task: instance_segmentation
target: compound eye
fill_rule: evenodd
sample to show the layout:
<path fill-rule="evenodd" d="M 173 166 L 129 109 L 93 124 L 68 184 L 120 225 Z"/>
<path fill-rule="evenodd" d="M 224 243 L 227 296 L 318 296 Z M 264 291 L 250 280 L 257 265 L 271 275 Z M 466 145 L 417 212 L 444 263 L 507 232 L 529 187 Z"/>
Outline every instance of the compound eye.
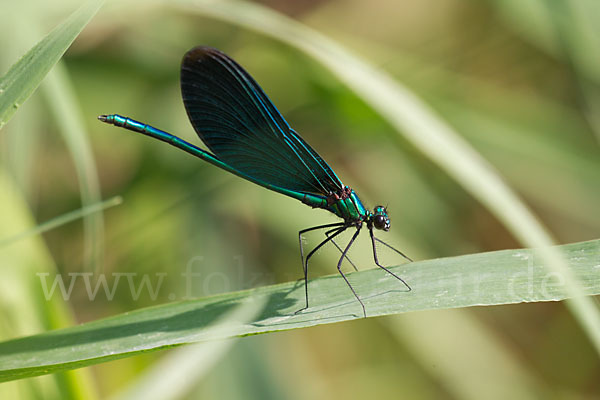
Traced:
<path fill-rule="evenodd" d="M 375 228 L 380 230 L 385 228 L 386 226 L 386 220 L 384 216 L 382 215 L 376 215 L 373 220 L 373 223 Z"/>

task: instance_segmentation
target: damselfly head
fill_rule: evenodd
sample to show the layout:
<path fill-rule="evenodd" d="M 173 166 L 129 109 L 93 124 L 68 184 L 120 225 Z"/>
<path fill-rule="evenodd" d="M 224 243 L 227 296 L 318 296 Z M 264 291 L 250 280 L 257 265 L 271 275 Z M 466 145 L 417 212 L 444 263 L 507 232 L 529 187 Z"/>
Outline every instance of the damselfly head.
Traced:
<path fill-rule="evenodd" d="M 381 206 L 375 206 L 372 218 L 372 223 L 375 228 L 381 230 L 388 231 L 391 225 L 391 221 L 388 215 L 385 207 Z"/>

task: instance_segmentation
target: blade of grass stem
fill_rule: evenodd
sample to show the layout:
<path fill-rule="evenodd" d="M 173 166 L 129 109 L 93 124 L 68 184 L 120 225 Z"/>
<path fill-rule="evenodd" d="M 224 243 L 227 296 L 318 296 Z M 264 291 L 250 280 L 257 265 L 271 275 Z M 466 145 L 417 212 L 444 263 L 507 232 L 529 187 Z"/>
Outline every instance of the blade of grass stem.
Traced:
<path fill-rule="evenodd" d="M 122 203 L 122 198 L 118 196 L 113 197 L 113 198 L 72 211 L 51 219 L 38 225 L 33 228 L 27 230 L 0 240 L 0 248 L 10 245 L 20 240 L 49 231 L 58 227 L 86 216 L 87 215 L 105 210 L 118 205 Z"/>
<path fill-rule="evenodd" d="M 301 280 L 147 308 L 84 324 L 0 343 L 0 382 L 71 369 L 183 344 L 307 327 L 362 318 L 362 310 L 341 276 L 338 274 L 309 280 L 310 308 L 304 312 L 294 313 L 304 305 L 304 288 Z M 397 314 L 414 311 L 529 302 L 566 300 L 565 281 L 552 272 L 548 272 L 546 261 L 529 248 L 493 252 L 415 262 L 390 268 L 412 285 L 413 291 L 405 292 L 397 280 L 377 268 L 347 274 L 364 303 L 369 317 Z M 600 267 L 600 239 L 561 246 L 571 269 L 582 283 L 586 295 L 600 295 L 600 282 L 597 278 Z M 212 323 L 237 306 L 262 301 L 267 302 L 264 310 L 250 322 L 236 320 L 213 330 Z M 47 284 L 49 276 L 45 275 L 39 279 Z M 82 279 L 73 283 L 83 285 Z M 58 274 L 53 281 L 63 278 Z M 54 296 L 61 296 L 57 289 Z"/>

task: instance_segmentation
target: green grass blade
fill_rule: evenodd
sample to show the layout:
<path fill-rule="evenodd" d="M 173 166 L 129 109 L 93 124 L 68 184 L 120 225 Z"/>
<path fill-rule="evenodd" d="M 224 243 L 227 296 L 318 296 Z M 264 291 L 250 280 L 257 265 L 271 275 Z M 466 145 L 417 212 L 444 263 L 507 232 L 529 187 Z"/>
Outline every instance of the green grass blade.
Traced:
<path fill-rule="evenodd" d="M 5 125 L 20 106 L 35 90 L 50 70 L 58 61 L 74 40 L 101 6 L 103 0 L 90 0 L 73 13 L 68 19 L 58 26 L 39 42 L 11 67 L 4 77 L 0 78 L 0 129 Z"/>
<path fill-rule="evenodd" d="M 92 150 L 86 135 L 85 125 L 78 106 L 78 102 L 64 64 L 59 60 L 43 81 L 42 92 L 46 98 L 48 106 L 71 155 L 79 183 L 82 207 L 86 207 L 101 201 L 99 181 Z M 84 231 L 83 242 L 83 260 L 87 270 L 96 270 L 102 263 L 104 230 L 102 213 L 92 213 L 85 216 L 83 220 Z M 12 21 L 18 29 L 15 35 L 15 42 L 20 49 L 29 47 L 28 43 L 34 43 L 42 35 L 38 28 L 44 16 L 37 10 L 31 8 L 13 11 Z"/>
<path fill-rule="evenodd" d="M 82 206 L 86 207 L 101 201 L 99 178 L 91 146 L 87 137 L 85 127 L 71 82 L 63 63 L 59 61 L 54 70 L 50 72 L 42 87 L 49 107 L 64 138 L 74 163 L 79 184 Z M 103 263 L 102 259 L 103 255 L 104 223 L 102 212 L 87 214 L 84 218 L 84 263 L 87 270 L 97 271 Z"/>
<path fill-rule="evenodd" d="M 178 3 L 185 9 L 242 26 L 273 37 L 298 48 L 323 64 L 429 158 L 436 163 L 493 213 L 521 243 L 528 247 L 538 248 L 539 255 L 545 259 L 547 268 L 565 278 L 565 287 L 572 299 L 566 304 L 579 322 L 600 355 L 600 312 L 589 299 L 579 295 L 582 291 L 581 285 L 571 274 L 561 253 L 552 248 L 554 241 L 550 234 L 528 207 L 504 181 L 496 170 L 465 140 L 447 123 L 413 93 L 390 76 L 329 38 L 292 19 L 260 5 L 243 1 L 213 2 L 182 0 Z"/>
<path fill-rule="evenodd" d="M 222 340 L 210 343 L 206 342 L 177 349 L 164 357 L 153 366 L 144 372 L 135 382 L 109 400 L 126 400 L 139 399 L 150 400 L 155 399 L 160 400 L 181 399 L 209 373 L 213 368 L 229 351 L 238 340 Z M 252 322 L 256 318 L 266 305 L 264 301 L 248 303 L 247 306 L 241 305 L 221 318 L 221 324 L 226 324 L 236 320 L 246 323 Z"/>
<path fill-rule="evenodd" d="M 0 240 L 0 248 L 7 246 L 13 243 L 31 236 L 43 233 L 91 214 L 99 212 L 118 205 L 122 203 L 122 199 L 119 195 L 99 203 L 90 205 L 77 210 L 72 211 L 51 219 L 23 232 L 1 239 Z"/>
<path fill-rule="evenodd" d="M 300 328 L 361 318 L 361 308 L 339 274 L 311 280 L 309 286 L 311 308 L 306 312 L 293 314 L 304 303 L 304 289 L 300 281 L 286 283 L 143 309 L 73 327 L 0 343 L 0 381 L 12 380 L 90 365 L 181 344 Z M 403 292 L 399 282 L 378 268 L 349 274 L 349 279 L 363 300 L 370 317 L 413 311 L 528 302 L 557 301 L 567 298 L 563 277 L 547 271 L 544 261 L 529 249 L 499 251 L 410 263 L 391 268 L 413 286 L 413 292 Z M 585 295 L 600 295 L 600 282 L 597 278 L 600 270 L 600 239 L 561 246 L 571 270 L 581 282 Z M 266 301 L 265 310 L 250 323 L 231 320 L 215 330 L 212 323 L 241 304 L 251 304 L 260 301 Z"/>

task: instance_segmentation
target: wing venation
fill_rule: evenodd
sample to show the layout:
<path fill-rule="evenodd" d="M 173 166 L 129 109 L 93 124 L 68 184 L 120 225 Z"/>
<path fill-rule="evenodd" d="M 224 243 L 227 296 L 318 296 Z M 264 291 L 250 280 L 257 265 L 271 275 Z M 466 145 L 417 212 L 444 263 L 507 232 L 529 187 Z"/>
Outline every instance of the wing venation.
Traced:
<path fill-rule="evenodd" d="M 288 124 L 257 83 L 240 65 L 223 53 L 210 47 L 197 47 L 187 52 L 183 59 L 181 70 L 181 87 L 184 104 L 193 127 L 206 146 L 220 159 L 248 176 L 283 188 L 301 192 L 324 195 L 342 190 L 343 186 L 340 180 L 327 164 Z"/>

